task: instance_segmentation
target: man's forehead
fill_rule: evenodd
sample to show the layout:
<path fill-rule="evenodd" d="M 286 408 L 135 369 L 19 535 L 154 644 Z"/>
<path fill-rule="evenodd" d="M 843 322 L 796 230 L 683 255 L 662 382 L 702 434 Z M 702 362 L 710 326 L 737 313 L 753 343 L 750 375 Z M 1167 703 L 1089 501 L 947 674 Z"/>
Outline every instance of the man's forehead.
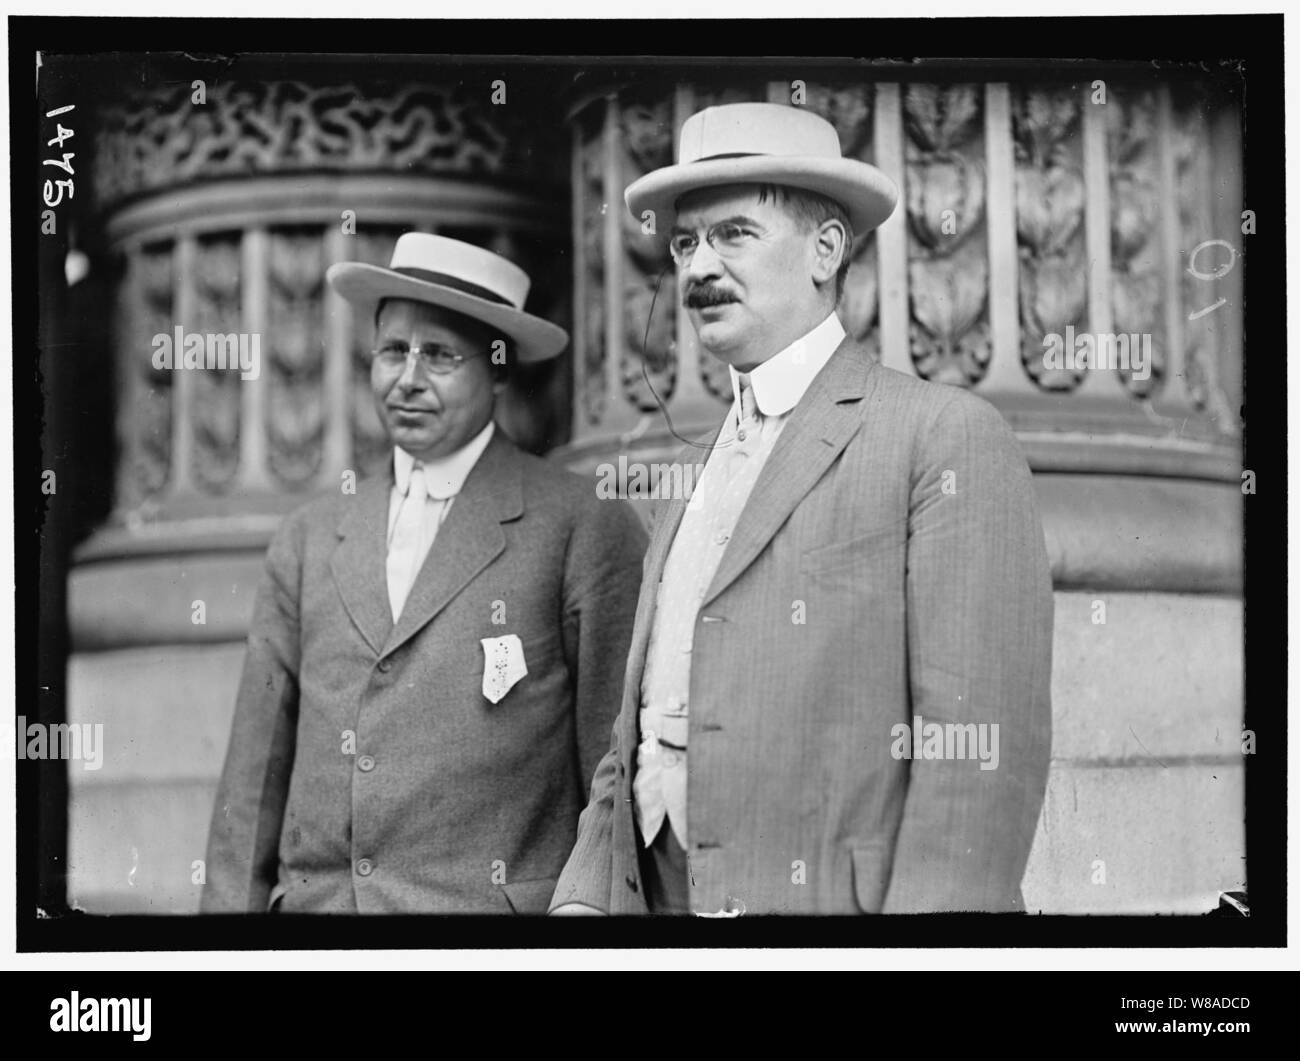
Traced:
<path fill-rule="evenodd" d="M 469 335 L 481 329 L 483 325 L 452 310 L 424 301 L 391 297 L 383 302 L 377 314 L 377 325 L 381 328 L 402 322 L 417 326 L 432 327 L 441 327 L 459 334 Z"/>
<path fill-rule="evenodd" d="M 764 220 L 780 212 L 780 206 L 769 196 L 766 201 L 760 202 L 760 186 L 743 185 L 727 185 L 698 189 L 685 193 L 676 202 L 676 225 L 689 227 L 707 220 L 715 220 L 722 216 L 743 215 L 759 220 Z"/>

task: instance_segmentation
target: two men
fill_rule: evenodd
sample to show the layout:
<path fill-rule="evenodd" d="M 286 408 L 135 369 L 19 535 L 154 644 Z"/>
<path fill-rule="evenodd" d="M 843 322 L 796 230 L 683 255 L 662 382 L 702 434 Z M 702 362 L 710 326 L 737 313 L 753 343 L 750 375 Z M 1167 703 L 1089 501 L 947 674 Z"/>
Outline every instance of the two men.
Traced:
<path fill-rule="evenodd" d="M 377 410 L 395 448 L 385 474 L 291 513 L 272 540 L 255 608 L 233 727 L 211 826 L 202 908 L 208 912 L 544 913 L 575 837 L 576 822 L 617 712 L 645 543 L 639 519 L 625 503 L 600 502 L 588 483 L 516 448 L 493 426 L 493 408 L 512 358 L 525 362 L 556 356 L 568 341 L 564 330 L 522 311 L 530 284 L 526 273 L 494 254 L 458 241 L 413 232 L 398 239 L 389 269 L 349 262 L 330 267 L 328 280 L 377 329 L 370 378 Z"/>
<path fill-rule="evenodd" d="M 1020 887 L 1045 788 L 1050 740 L 1051 581 L 1029 470 L 1002 416 L 980 397 L 883 368 L 845 334 L 834 312 L 855 235 L 880 225 L 895 208 L 896 188 L 878 169 L 842 157 L 833 126 L 800 108 L 738 103 L 704 110 L 683 123 L 678 164 L 645 175 L 626 190 L 630 212 L 670 234 L 682 300 L 705 351 L 729 364 L 735 398 L 691 498 L 670 501 L 656 522 L 646 560 L 620 714 L 551 907 L 560 913 L 873 913 L 1022 909 Z"/>

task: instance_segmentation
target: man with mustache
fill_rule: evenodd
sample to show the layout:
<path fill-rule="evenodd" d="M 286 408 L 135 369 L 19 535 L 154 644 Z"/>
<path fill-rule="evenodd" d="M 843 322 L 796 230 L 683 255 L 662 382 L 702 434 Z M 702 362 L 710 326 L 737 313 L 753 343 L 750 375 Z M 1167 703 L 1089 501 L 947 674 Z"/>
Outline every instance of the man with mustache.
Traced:
<path fill-rule="evenodd" d="M 576 821 L 617 709 L 645 543 L 640 521 L 625 502 L 601 502 L 587 482 L 519 450 L 493 423 L 494 404 L 512 364 L 555 357 L 568 342 L 564 330 L 523 310 L 530 283 L 525 272 L 493 253 L 459 241 L 412 232 L 398 239 L 389 268 L 341 262 L 326 273 L 330 284 L 376 327 L 369 374 L 376 408 L 395 449 L 383 473 L 342 494 L 310 503 L 285 519 L 269 548 L 265 578 L 257 597 L 233 728 L 211 826 L 202 909 L 214 912 L 377 913 L 544 913 L 575 835 Z"/>
<path fill-rule="evenodd" d="M 651 536 L 619 719 L 551 907 L 555 913 L 834 914 L 1022 910 L 1021 882 L 1042 801 L 1049 759 L 1052 587 L 1030 473 L 1011 431 L 993 406 L 968 392 L 886 369 L 844 331 L 835 313 L 855 235 L 880 225 L 895 207 L 897 188 L 880 170 L 843 157 L 832 125 L 798 107 L 737 103 L 695 113 L 682 127 L 678 164 L 645 175 L 625 192 L 631 213 L 669 235 L 683 303 L 705 351 L 729 364 L 735 401 L 715 437 L 692 498 L 667 501 Z"/>

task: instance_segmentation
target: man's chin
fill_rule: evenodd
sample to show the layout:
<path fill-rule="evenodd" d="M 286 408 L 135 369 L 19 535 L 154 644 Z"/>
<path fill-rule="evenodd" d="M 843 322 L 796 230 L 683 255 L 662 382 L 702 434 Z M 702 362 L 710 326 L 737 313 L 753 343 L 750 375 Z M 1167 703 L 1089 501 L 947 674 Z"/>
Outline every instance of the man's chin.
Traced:
<path fill-rule="evenodd" d="M 697 336 L 701 345 L 706 351 L 722 360 L 728 360 L 727 354 L 737 345 L 737 334 L 735 328 L 721 321 L 696 321 Z"/>
<path fill-rule="evenodd" d="M 430 437 L 424 433 L 397 428 L 390 431 L 390 439 L 393 445 L 397 446 L 416 456 L 420 455 L 434 447 L 440 439 Z"/>

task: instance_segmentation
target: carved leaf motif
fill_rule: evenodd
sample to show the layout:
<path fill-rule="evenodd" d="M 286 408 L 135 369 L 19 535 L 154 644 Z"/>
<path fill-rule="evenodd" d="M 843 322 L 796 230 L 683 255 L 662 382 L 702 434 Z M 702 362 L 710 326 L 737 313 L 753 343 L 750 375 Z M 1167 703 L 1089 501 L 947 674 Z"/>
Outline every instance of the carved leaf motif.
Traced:
<path fill-rule="evenodd" d="M 1107 121 L 1108 161 L 1112 168 L 1134 164 L 1139 155 L 1151 145 L 1155 126 L 1155 107 L 1153 94 L 1149 91 L 1133 94 L 1127 90 L 1110 96 L 1104 110 Z"/>
<path fill-rule="evenodd" d="M 1053 163 L 1064 142 L 1073 132 L 1079 117 L 1079 101 L 1073 89 L 1040 89 L 1028 88 L 1016 93 L 1013 111 L 1013 131 L 1018 154 L 1022 160 L 1037 168 L 1045 167 Z"/>
<path fill-rule="evenodd" d="M 640 102 L 624 105 L 619 113 L 623 144 L 628 156 L 628 162 L 633 171 L 628 181 L 651 170 L 671 164 L 673 160 L 672 125 L 672 99 L 653 102 Z"/>
<path fill-rule="evenodd" d="M 859 157 L 870 140 L 870 119 L 872 110 L 867 87 L 861 85 L 839 86 L 825 86 L 819 83 L 808 86 L 806 107 L 829 121 L 835 128 L 839 138 L 842 152 L 845 157 Z"/>
<path fill-rule="evenodd" d="M 904 122 L 909 136 L 921 148 L 928 151 L 947 151 L 961 144 L 973 132 L 976 119 L 980 112 L 980 90 L 976 85 L 965 84 L 946 86 L 931 84 L 914 84 L 908 86 L 904 99 Z"/>
<path fill-rule="evenodd" d="M 983 165 L 953 152 L 941 152 L 913 163 L 907 182 L 909 222 L 917 239 L 938 256 L 951 253 L 973 233 L 978 231 L 984 215 L 985 183 Z M 944 218 L 947 211 L 952 211 L 952 218 Z"/>
<path fill-rule="evenodd" d="M 1072 253 L 1033 260 L 1022 257 L 1020 271 L 1021 316 L 1026 332 L 1040 339 L 1049 332 L 1062 333 L 1067 325 L 1079 326 L 1085 309 L 1087 290 L 1087 276 L 1082 253 L 1076 248 Z"/>
<path fill-rule="evenodd" d="M 654 395 L 667 404 L 675 388 L 677 368 L 672 284 L 666 293 L 661 289 L 657 299 L 653 299 L 653 291 L 643 282 L 629 282 L 625 290 L 625 319 L 624 352 L 621 368 L 624 395 L 633 405 L 644 411 L 652 411 L 659 407 Z M 646 327 L 652 301 L 654 308 L 647 341 Z M 645 383 L 648 374 L 653 391 Z"/>
<path fill-rule="evenodd" d="M 986 259 L 981 245 L 970 243 L 951 257 L 913 260 L 909 265 L 909 288 L 911 295 L 911 344 L 913 360 L 919 374 L 924 378 L 968 386 L 982 378 L 991 354 L 991 347 L 983 320 L 986 309 L 988 280 Z"/>
<path fill-rule="evenodd" d="M 1046 170 L 1018 168 L 1016 175 L 1017 213 L 1017 229 L 1020 240 L 1041 254 L 1052 254 L 1069 244 L 1082 223 L 1085 191 L 1082 176 L 1074 170 L 1061 167 L 1052 167 Z"/>
<path fill-rule="evenodd" d="M 1150 241 L 1155 229 L 1159 208 L 1158 193 L 1153 183 L 1133 173 L 1125 173 L 1114 178 L 1111 187 L 1111 228 L 1112 254 L 1117 261 L 1125 261 L 1139 252 Z"/>

